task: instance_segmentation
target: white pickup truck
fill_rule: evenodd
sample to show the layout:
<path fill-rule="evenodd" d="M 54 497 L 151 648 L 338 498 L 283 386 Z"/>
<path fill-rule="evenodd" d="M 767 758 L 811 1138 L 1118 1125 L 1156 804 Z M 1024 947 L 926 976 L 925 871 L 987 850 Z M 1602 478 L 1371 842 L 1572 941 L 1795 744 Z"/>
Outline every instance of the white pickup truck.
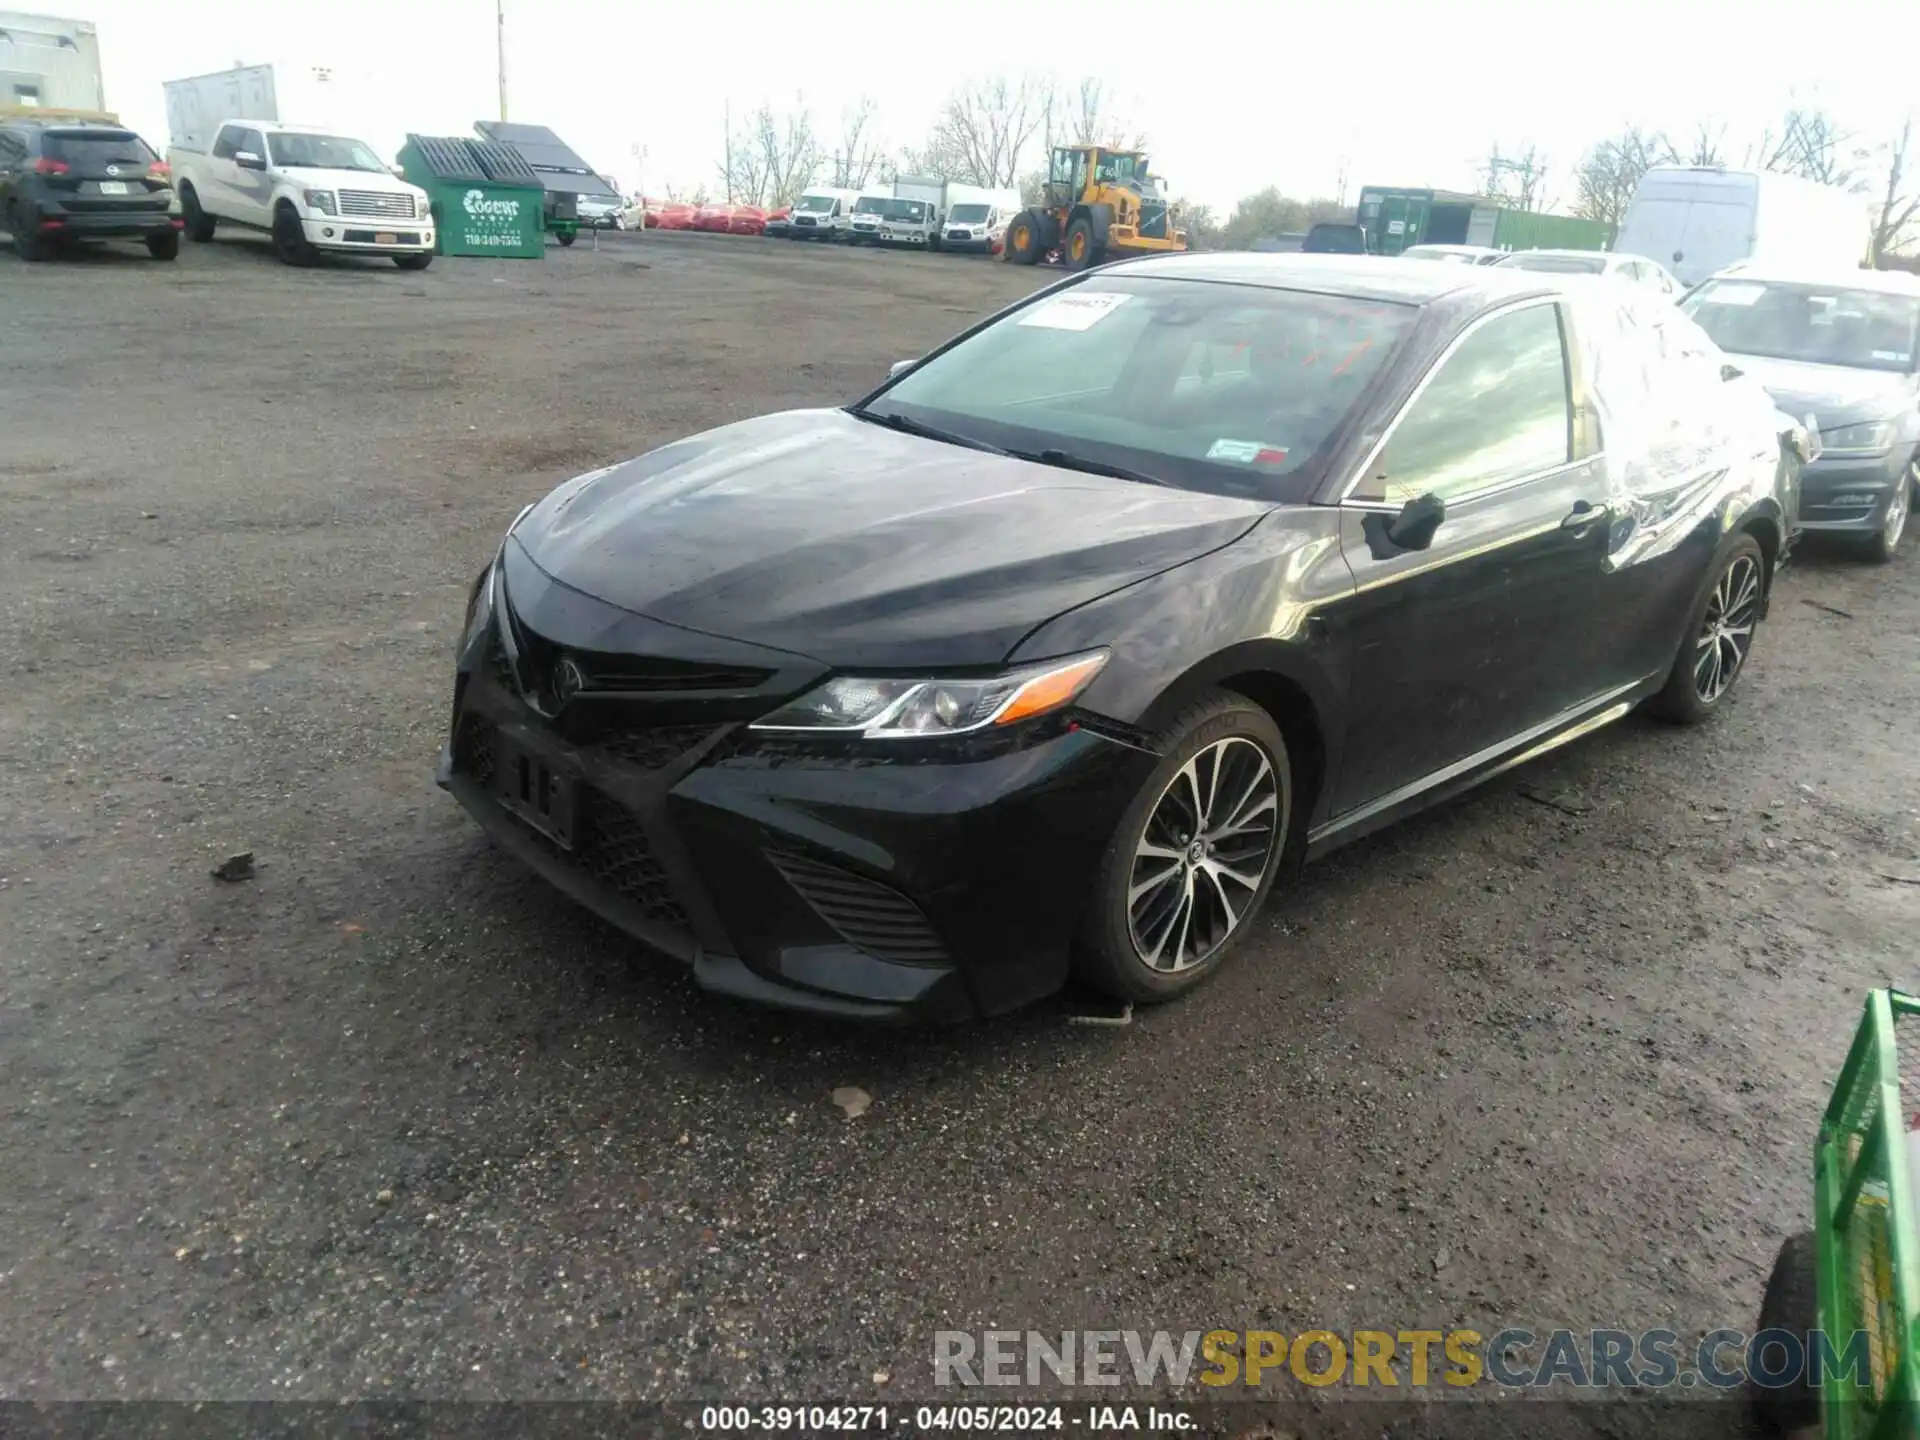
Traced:
<path fill-rule="evenodd" d="M 205 243 L 224 225 L 268 234 L 276 255 L 287 264 L 306 265 L 321 251 L 390 256 L 401 269 L 420 270 L 432 263 L 435 235 L 426 192 L 397 178 L 368 145 L 358 140 L 320 130 L 265 121 L 233 120 L 221 123 L 205 151 L 176 143 L 167 152 L 189 238 Z"/>

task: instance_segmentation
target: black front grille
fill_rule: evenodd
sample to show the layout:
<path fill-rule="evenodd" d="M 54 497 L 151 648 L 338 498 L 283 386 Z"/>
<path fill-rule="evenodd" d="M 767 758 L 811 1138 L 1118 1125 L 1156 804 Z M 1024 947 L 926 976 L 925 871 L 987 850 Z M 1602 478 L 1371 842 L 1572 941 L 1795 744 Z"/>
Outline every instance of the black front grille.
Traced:
<path fill-rule="evenodd" d="M 694 726 L 661 726 L 608 731 L 592 742 L 594 748 L 608 757 L 644 770 L 660 770 L 676 761 L 713 733 L 715 727 L 708 725 Z"/>
<path fill-rule="evenodd" d="M 806 902 L 850 944 L 878 958 L 912 964 L 938 964 L 947 960 L 946 950 L 924 914 L 910 899 L 884 885 L 829 865 L 787 853 L 768 856 Z"/>
<path fill-rule="evenodd" d="M 572 849 L 568 851 L 511 816 L 529 840 L 554 859 L 581 870 L 634 905 L 648 920 L 686 933 L 693 927 L 635 814 L 595 787 L 581 786 Z M 454 768 L 482 787 L 491 789 L 495 771 L 493 723 L 476 714 L 462 716 L 454 742 Z"/>

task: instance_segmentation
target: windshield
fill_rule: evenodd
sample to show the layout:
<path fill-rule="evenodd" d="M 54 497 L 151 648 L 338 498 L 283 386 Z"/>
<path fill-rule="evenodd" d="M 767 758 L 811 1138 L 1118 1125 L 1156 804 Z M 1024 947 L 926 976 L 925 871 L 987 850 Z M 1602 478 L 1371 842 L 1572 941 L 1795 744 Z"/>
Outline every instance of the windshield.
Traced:
<path fill-rule="evenodd" d="M 1920 297 L 1816 285 L 1726 279 L 1709 281 L 1681 304 L 1722 349 L 1736 354 L 1895 372 L 1912 371 L 1920 337 Z"/>
<path fill-rule="evenodd" d="M 1503 267 L 1536 272 L 1570 274 L 1601 274 L 1607 269 L 1604 255 L 1579 256 L 1555 255 L 1520 252 L 1496 262 Z"/>
<path fill-rule="evenodd" d="M 955 205 L 950 214 L 951 221 L 958 224 L 972 225 L 986 223 L 990 212 L 990 205 L 968 203 Z"/>
<path fill-rule="evenodd" d="M 893 200 L 888 202 L 883 213 L 886 219 L 918 223 L 926 218 L 926 202 L 910 200 Z"/>
<path fill-rule="evenodd" d="M 83 134 L 51 132 L 44 136 L 44 147 L 47 158 L 64 162 L 73 170 L 83 175 L 103 173 L 107 166 L 124 167 L 143 171 L 160 157 L 137 136 L 129 132 L 90 132 Z"/>
<path fill-rule="evenodd" d="M 1091 279 L 1030 304 L 907 373 L 872 402 L 871 412 L 903 416 L 987 444 L 1034 453 L 1048 448 L 1138 471 L 1182 488 L 1271 499 L 1303 498 L 1317 461 L 1417 316 L 1414 307 L 1311 293 L 1220 283 L 1115 276 Z"/>
<path fill-rule="evenodd" d="M 288 168 L 306 168 L 385 172 L 388 168 L 369 147 L 360 141 L 338 136 L 294 133 L 270 133 L 267 138 L 271 160 L 277 166 Z"/>
<path fill-rule="evenodd" d="M 836 202 L 832 196 L 803 195 L 795 207 L 796 210 L 811 212 L 830 212 Z M 878 213 L 872 211 L 862 213 Z M 885 201 L 878 201 L 879 205 Z"/>
<path fill-rule="evenodd" d="M 855 204 L 853 214 L 882 215 L 890 202 L 883 197 L 863 196 Z M 811 197 L 802 200 L 802 205 L 811 208 L 813 204 Z"/>

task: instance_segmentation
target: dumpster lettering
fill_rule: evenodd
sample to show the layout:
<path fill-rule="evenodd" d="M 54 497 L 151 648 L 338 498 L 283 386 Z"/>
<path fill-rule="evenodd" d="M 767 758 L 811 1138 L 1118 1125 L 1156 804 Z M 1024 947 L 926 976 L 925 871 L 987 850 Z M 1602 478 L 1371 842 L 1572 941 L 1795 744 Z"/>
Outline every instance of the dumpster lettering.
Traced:
<path fill-rule="evenodd" d="M 517 220 L 520 213 L 520 202 L 515 199 L 501 199 L 489 198 L 481 189 L 468 190 L 464 198 L 463 207 L 469 216 Z"/>

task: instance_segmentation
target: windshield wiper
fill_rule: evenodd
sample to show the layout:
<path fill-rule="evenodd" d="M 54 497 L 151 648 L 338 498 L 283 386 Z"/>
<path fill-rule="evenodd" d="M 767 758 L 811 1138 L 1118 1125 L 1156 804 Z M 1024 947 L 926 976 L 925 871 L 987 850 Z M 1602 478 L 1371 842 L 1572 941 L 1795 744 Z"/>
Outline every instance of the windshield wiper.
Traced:
<path fill-rule="evenodd" d="M 998 455 L 1005 455 L 1011 453 L 988 442 L 965 436 L 926 424 L 897 412 L 877 412 L 861 409 L 853 409 L 848 412 L 858 419 L 918 437 L 975 449 Z"/>
<path fill-rule="evenodd" d="M 1012 450 L 1004 452 L 1016 458 L 1070 470 L 1167 488 L 1175 488 L 1168 481 L 1140 471 L 1079 455 L 1055 447 L 1031 452 Z"/>

